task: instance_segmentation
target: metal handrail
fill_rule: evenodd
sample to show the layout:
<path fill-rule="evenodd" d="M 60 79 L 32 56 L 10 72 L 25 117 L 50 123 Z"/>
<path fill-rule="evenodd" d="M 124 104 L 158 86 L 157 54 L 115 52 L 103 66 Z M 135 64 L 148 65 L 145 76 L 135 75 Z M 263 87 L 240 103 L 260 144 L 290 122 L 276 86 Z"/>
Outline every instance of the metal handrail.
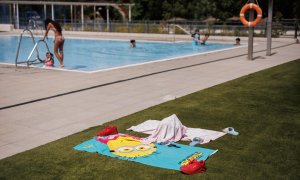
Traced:
<path fill-rule="evenodd" d="M 42 39 L 37 42 L 35 44 L 32 50 L 27 59 L 27 62 L 30 62 L 30 64 L 39 64 L 34 62 L 38 60 L 41 61 L 38 63 L 42 63 L 45 62 L 41 59 L 40 59 L 39 55 L 38 50 L 37 48 L 39 43 L 42 42 L 46 45 L 47 51 L 48 52 L 50 52 L 48 45 L 44 39 Z M 32 55 L 34 51 L 35 49 L 37 52 L 37 59 L 33 60 L 30 60 L 30 58 Z"/>
<path fill-rule="evenodd" d="M 45 41 L 45 40 L 42 39 L 37 42 L 35 40 L 32 31 L 30 29 L 26 28 L 27 29 L 24 29 L 20 36 L 20 40 L 18 46 L 16 54 L 15 64 L 16 68 L 18 64 L 26 63 L 28 68 L 29 66 L 29 65 L 42 63 L 44 62 L 39 56 L 39 52 L 37 48 L 37 47 L 40 42 L 44 42 L 47 48 L 47 51 L 50 52 L 48 45 Z M 30 34 L 32 40 L 34 44 L 34 46 L 28 57 L 26 61 L 18 61 L 19 53 L 22 40 L 23 36 L 23 35 L 27 30 Z M 36 59 L 32 60 L 30 60 L 31 57 L 34 51 L 36 51 Z"/>
<path fill-rule="evenodd" d="M 20 36 L 20 38 L 16 54 L 15 65 L 17 68 L 17 64 L 23 63 L 25 62 L 18 62 L 19 53 L 20 47 L 22 40 L 24 32 L 28 31 L 30 34 L 34 44 L 36 44 L 35 39 L 34 41 L 33 33 L 27 28 L 23 30 Z"/>

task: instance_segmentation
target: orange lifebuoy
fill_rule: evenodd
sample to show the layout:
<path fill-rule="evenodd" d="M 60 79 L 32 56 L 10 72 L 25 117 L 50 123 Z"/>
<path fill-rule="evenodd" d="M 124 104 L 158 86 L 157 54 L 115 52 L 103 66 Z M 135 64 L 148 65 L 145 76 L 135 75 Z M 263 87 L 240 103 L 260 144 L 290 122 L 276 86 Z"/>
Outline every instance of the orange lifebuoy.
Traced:
<path fill-rule="evenodd" d="M 262 18 L 262 12 L 261 8 L 257 5 L 253 3 L 249 3 L 244 6 L 243 7 L 240 12 L 240 19 L 242 23 L 246 26 L 251 27 L 253 27 L 259 24 Z M 245 16 L 245 12 L 250 9 L 254 9 L 256 11 L 257 15 L 256 19 L 255 20 L 251 22 L 246 20 Z"/>

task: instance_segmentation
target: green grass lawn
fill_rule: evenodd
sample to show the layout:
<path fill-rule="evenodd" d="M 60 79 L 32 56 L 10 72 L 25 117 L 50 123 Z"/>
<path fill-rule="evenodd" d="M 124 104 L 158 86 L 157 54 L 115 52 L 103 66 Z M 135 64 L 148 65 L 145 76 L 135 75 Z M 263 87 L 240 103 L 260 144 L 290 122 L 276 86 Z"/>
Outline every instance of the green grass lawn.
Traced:
<path fill-rule="evenodd" d="M 230 125 L 240 132 L 239 136 L 226 135 L 210 143 L 201 146 L 201 147 L 220 150 L 206 161 L 207 172 L 194 175 L 185 175 L 177 171 L 158 168 L 137 163 L 108 157 L 102 155 L 73 150 L 74 146 L 93 137 L 103 126 L 94 127 L 73 135 L 22 153 L 13 156 L 0 161 L 0 179 L 107 179 L 201 179 L 300 179 L 299 137 L 300 123 L 300 60 L 292 62 L 256 73 L 182 97 L 122 118 L 106 124 L 117 125 L 120 132 L 144 137 L 146 135 L 126 131 L 125 129 L 149 119 L 161 119 L 175 113 L 186 127 L 196 127 L 214 130 L 220 130 Z"/>

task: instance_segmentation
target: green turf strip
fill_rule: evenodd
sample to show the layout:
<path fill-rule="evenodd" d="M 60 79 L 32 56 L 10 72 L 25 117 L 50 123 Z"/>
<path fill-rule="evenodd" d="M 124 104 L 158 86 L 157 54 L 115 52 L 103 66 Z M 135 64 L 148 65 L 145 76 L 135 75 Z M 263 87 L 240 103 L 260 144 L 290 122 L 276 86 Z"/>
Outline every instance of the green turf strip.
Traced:
<path fill-rule="evenodd" d="M 220 150 L 207 161 L 207 172 L 190 176 L 181 174 L 180 172 L 148 166 L 133 162 L 116 159 L 97 154 L 73 150 L 73 146 L 93 137 L 103 126 L 95 127 L 73 135 L 5 159 L 0 161 L 0 179 L 133 179 L 188 179 L 192 178 L 215 179 L 300 179 L 299 169 L 300 112 L 300 59 L 283 65 L 245 76 L 241 78 L 164 103 L 134 114 L 127 116 L 106 124 L 117 125 L 120 132 L 136 135 L 141 137 L 146 135 L 126 131 L 125 129 L 149 119 L 161 119 L 175 113 L 186 127 L 196 127 L 215 130 L 220 130 L 230 125 L 240 132 L 239 136 L 227 135 L 201 147 Z"/>

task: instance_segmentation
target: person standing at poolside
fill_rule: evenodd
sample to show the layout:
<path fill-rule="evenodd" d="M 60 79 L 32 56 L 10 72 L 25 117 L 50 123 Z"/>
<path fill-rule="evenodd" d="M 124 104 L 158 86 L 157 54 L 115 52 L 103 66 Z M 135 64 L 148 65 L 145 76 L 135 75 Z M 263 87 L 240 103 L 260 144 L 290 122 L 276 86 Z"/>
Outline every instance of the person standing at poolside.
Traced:
<path fill-rule="evenodd" d="M 55 35 L 54 44 L 54 53 L 57 58 L 59 61 L 61 67 L 64 67 L 63 61 L 64 57 L 63 51 L 64 41 L 64 36 L 62 34 L 62 29 L 60 25 L 56 22 L 50 19 L 46 19 L 45 22 L 45 34 L 43 38 L 43 40 L 47 37 L 49 30 L 50 30 L 54 31 Z"/>

